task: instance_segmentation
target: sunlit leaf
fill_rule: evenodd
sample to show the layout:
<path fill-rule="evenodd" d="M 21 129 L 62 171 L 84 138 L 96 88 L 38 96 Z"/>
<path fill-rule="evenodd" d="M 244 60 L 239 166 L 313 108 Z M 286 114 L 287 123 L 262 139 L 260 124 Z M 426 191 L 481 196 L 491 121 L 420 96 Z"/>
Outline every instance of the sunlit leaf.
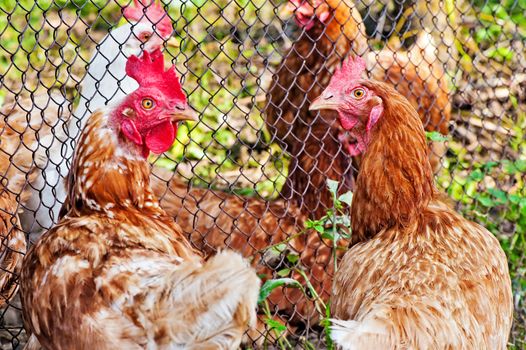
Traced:
<path fill-rule="evenodd" d="M 328 179 L 327 180 L 327 186 L 329 190 L 335 198 L 337 194 L 337 190 L 338 188 L 339 182 L 334 180 Z"/>
<path fill-rule="evenodd" d="M 349 191 L 339 196 L 338 200 L 350 206 L 352 202 L 353 194 L 351 191 Z"/>
<path fill-rule="evenodd" d="M 301 284 L 297 281 L 291 278 L 281 278 L 277 279 L 266 280 L 260 290 L 258 301 L 259 304 L 266 300 L 267 297 L 277 288 L 284 286 L 296 288 L 302 288 Z"/>

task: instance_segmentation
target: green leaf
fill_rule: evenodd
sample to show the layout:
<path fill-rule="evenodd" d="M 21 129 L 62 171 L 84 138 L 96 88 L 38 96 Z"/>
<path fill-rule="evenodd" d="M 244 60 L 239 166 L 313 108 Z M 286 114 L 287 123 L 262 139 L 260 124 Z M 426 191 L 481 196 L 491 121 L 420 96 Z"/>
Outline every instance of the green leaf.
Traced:
<path fill-rule="evenodd" d="M 272 329 L 270 330 L 275 330 L 279 332 L 279 333 L 283 333 L 287 328 L 284 324 L 276 320 L 268 318 L 268 319 L 265 320 L 265 323 Z"/>
<path fill-rule="evenodd" d="M 320 236 L 324 239 L 328 239 L 335 242 L 339 241 L 341 238 L 342 237 L 337 230 L 334 233 L 331 229 L 331 231 L 327 231 Z"/>
<path fill-rule="evenodd" d="M 482 180 L 484 178 L 484 174 L 483 173 L 480 169 L 475 169 L 469 176 L 469 178 L 473 180 L 478 182 Z"/>
<path fill-rule="evenodd" d="M 426 138 L 431 141 L 438 142 L 443 142 L 449 140 L 449 138 L 436 131 L 431 131 L 433 132 L 426 132 Z"/>
<path fill-rule="evenodd" d="M 490 188 L 486 191 L 489 193 L 496 199 L 495 204 L 497 204 L 499 205 L 507 203 L 508 199 L 507 197 L 507 193 L 499 189 L 495 188 Z"/>
<path fill-rule="evenodd" d="M 334 180 L 328 179 L 327 180 L 327 186 L 329 190 L 335 198 L 337 195 L 337 191 L 339 183 L 339 182 Z"/>
<path fill-rule="evenodd" d="M 297 281 L 291 278 L 281 278 L 277 279 L 273 279 L 265 281 L 265 282 L 261 288 L 259 294 L 258 303 L 261 303 L 265 301 L 267 297 L 271 294 L 274 289 L 284 286 L 296 288 L 302 288 L 301 284 Z"/>
<path fill-rule="evenodd" d="M 488 30 L 483 28 L 475 32 L 475 38 L 476 42 L 480 44 L 482 42 L 490 39 L 490 35 L 488 31 Z"/>
<path fill-rule="evenodd" d="M 305 224 L 304 224 L 306 229 L 313 229 L 320 233 L 322 233 L 325 231 L 324 224 L 321 220 L 312 220 L 308 219 L 310 220 L 306 220 Z"/>
<path fill-rule="evenodd" d="M 280 270 L 277 272 L 277 275 L 281 277 L 285 277 L 290 275 L 291 269 L 289 268 L 285 268 Z"/>
<path fill-rule="evenodd" d="M 508 197 L 509 201 L 514 204 L 519 204 L 519 203 L 521 200 L 521 196 L 520 196 L 516 194 L 510 194 Z"/>
<path fill-rule="evenodd" d="M 351 191 L 349 191 L 339 196 L 338 200 L 350 206 L 352 202 L 353 194 Z"/>
<path fill-rule="evenodd" d="M 299 260 L 299 255 L 295 254 L 290 254 L 288 255 L 287 256 L 287 260 L 292 263 L 294 264 L 295 263 Z"/>
<path fill-rule="evenodd" d="M 521 200 L 519 204 L 520 211 L 522 215 L 526 216 L 526 198 L 525 198 L 521 199 Z"/>
<path fill-rule="evenodd" d="M 516 160 L 514 164 L 516 169 L 517 169 L 521 172 L 526 172 L 526 160 L 520 159 L 518 160 Z"/>
<path fill-rule="evenodd" d="M 491 198 L 489 196 L 485 195 L 481 195 L 477 196 L 477 198 L 478 202 L 484 206 L 489 208 L 495 206 L 495 204 Z"/>
<path fill-rule="evenodd" d="M 281 243 L 271 247 L 270 250 L 270 251 L 276 255 L 280 255 L 282 253 L 287 249 L 287 245 L 285 243 Z"/>
<path fill-rule="evenodd" d="M 487 171 L 488 171 L 492 169 L 499 165 L 499 162 L 492 161 L 490 162 L 486 162 L 488 163 L 484 164 L 483 168 Z"/>
<path fill-rule="evenodd" d="M 513 58 L 514 54 L 514 53 L 510 48 L 504 47 L 501 47 L 497 48 L 493 48 L 487 51 L 487 57 L 492 58 L 503 61 L 509 61 Z"/>
<path fill-rule="evenodd" d="M 518 170 L 517 169 L 512 161 L 508 160 L 503 160 L 502 162 L 504 169 L 504 171 L 508 174 L 512 175 L 516 174 Z"/>

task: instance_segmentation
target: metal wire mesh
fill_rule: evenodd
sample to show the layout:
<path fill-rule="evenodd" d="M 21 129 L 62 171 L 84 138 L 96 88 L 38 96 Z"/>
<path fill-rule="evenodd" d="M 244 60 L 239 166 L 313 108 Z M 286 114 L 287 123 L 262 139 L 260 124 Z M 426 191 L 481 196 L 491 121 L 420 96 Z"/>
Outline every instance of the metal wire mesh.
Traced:
<path fill-rule="evenodd" d="M 175 63 L 192 106 L 200 112 L 200 123 L 181 126 L 177 143 L 164 155 L 154 159 L 154 188 L 166 210 L 174 216 L 195 245 L 208 254 L 225 245 L 245 253 L 269 278 L 293 277 L 307 290 L 289 288 L 271 296 L 259 319 L 263 327 L 250 336 L 256 348 L 270 343 L 277 347 L 324 348 L 323 327 L 318 325 L 330 294 L 333 251 L 331 239 L 319 237 L 330 220 L 323 220 L 328 210 L 341 215 L 340 230 L 347 228 L 345 209 L 335 210 L 331 192 L 327 190 L 326 178 L 338 181 L 340 195 L 352 188 L 355 170 L 338 137 L 338 127 L 321 115 L 305 116 L 310 101 L 321 92 L 335 66 L 352 51 L 366 55 L 371 76 L 387 80 L 406 94 L 420 111 L 429 132 L 435 156 L 437 184 L 457 203 L 458 210 L 471 219 L 481 223 L 498 236 L 510 260 L 517 318 L 510 339 L 511 348 L 526 349 L 526 274 L 526 186 L 526 141 L 523 130 L 526 126 L 526 1 L 465 1 L 310 1 L 315 8 L 355 8 L 362 20 L 348 16 L 333 27 L 315 18 L 302 23 L 297 9 L 307 5 L 307 1 L 234 0 L 168 0 L 162 2 L 173 23 L 176 45 L 164 43 L 165 51 Z M 116 35 L 118 25 L 129 24 L 121 15 L 129 0 L 7 0 L 0 3 L 0 102 L 2 106 L 0 153 L 0 216 L 7 231 L 2 239 L 2 262 L 8 252 L 17 252 L 10 242 L 18 226 L 32 242 L 55 221 L 64 197 L 62 182 L 67 173 L 71 156 L 85 114 L 73 113 L 80 105 L 98 97 L 111 102 L 119 93 L 81 96 L 88 91 L 97 91 L 108 78 L 120 93 L 123 76 L 114 76 L 110 68 L 120 53 L 130 54 L 126 45 L 136 34 Z M 0 315 L 0 341 L 2 349 L 21 348 L 26 340 L 17 297 L 2 294 L 6 303 Z M 85 74 L 97 52 L 104 76 Z M 344 30 L 354 23 L 363 24 L 363 33 Z M 94 90 L 78 87 L 91 78 Z M 102 46 L 113 40 L 113 50 L 104 52 Z M 15 198 L 16 207 L 7 206 L 7 197 Z M 323 302 L 315 302 L 317 293 Z"/>

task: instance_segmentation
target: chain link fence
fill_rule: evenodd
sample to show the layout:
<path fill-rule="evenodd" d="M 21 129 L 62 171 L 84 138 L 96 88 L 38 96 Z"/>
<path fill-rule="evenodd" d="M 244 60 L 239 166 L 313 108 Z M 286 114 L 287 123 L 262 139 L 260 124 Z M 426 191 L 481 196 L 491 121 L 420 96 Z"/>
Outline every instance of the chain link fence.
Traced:
<path fill-rule="evenodd" d="M 225 246 L 242 252 L 276 288 L 261 306 L 258 330 L 249 334 L 251 347 L 320 349 L 327 346 L 322 319 L 330 312 L 329 299 L 335 263 L 345 250 L 350 235 L 347 208 L 358 162 L 346 155 L 344 134 L 331 114 L 307 112 L 309 103 L 322 91 L 335 67 L 352 51 L 366 57 L 370 76 L 395 84 L 417 108 L 427 129 L 438 186 L 454 200 L 459 211 L 494 232 L 508 255 L 514 290 L 516 317 L 509 348 L 526 349 L 526 239 L 526 49 L 526 2 L 522 0 L 439 1 L 301 0 L 163 0 L 160 6 L 145 0 L 146 10 L 125 13 L 124 7 L 141 5 L 125 0 L 5 0 L 0 3 L 0 179 L 0 229 L 3 234 L 0 261 L 9 288 L 1 289 L 0 340 L 1 349 L 21 349 L 28 338 L 23 328 L 16 288 L 16 267 L 25 251 L 24 241 L 33 242 L 55 222 L 64 197 L 63 178 L 67 175 L 72 151 L 83 119 L 94 109 L 127 93 L 121 59 L 161 38 L 167 56 L 175 63 L 191 105 L 200 112 L 200 122 L 181 125 L 177 143 L 163 156 L 152 158 L 152 184 L 165 210 L 174 216 L 194 245 L 207 254 Z"/>

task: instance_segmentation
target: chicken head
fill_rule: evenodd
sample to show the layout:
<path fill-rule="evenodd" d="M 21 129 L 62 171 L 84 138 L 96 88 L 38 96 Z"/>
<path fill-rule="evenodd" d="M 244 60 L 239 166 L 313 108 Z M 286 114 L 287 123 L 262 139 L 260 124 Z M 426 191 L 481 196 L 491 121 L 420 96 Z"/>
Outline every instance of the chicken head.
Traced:
<path fill-rule="evenodd" d="M 142 57 L 132 56 L 128 59 L 125 72 L 139 84 L 139 88 L 129 95 L 113 114 L 112 120 L 117 129 L 121 131 L 122 135 L 142 150 L 143 157 L 147 157 L 150 151 L 159 154 L 167 151 L 174 141 L 177 133 L 177 122 L 184 120 L 197 120 L 197 115 L 188 105 L 187 100 L 173 66 L 166 71 L 164 67 L 164 58 L 159 48 L 151 54 L 144 50 Z"/>

